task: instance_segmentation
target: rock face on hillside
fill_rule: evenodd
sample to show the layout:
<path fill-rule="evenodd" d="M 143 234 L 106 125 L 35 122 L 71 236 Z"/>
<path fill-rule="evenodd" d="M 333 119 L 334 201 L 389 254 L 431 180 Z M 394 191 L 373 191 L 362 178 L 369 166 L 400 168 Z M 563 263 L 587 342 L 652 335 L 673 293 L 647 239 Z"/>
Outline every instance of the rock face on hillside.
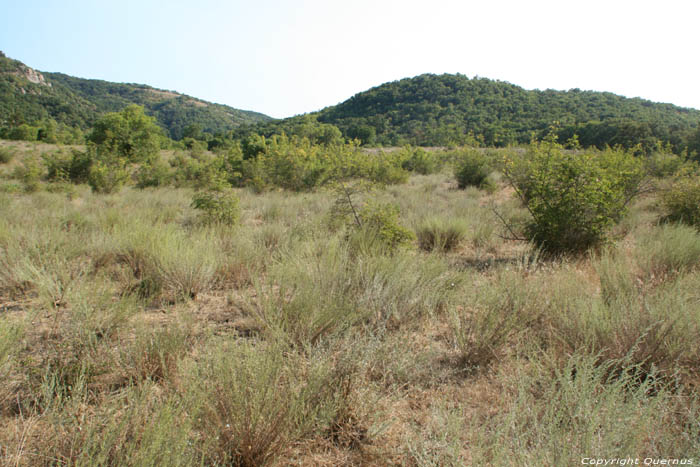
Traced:
<path fill-rule="evenodd" d="M 20 71 L 26 79 L 32 83 L 51 87 L 51 83 L 47 83 L 45 77 L 39 72 L 25 65 L 20 66 Z"/>

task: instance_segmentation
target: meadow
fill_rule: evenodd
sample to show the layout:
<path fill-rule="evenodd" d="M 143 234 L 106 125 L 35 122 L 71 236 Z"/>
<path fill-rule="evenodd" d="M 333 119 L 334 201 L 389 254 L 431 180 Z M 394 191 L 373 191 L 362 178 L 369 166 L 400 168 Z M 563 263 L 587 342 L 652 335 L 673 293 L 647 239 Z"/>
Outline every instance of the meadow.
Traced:
<path fill-rule="evenodd" d="M 549 255 L 533 244 L 515 238 L 503 222 L 516 223 L 529 215 L 511 186 L 497 172 L 485 186 L 459 188 L 449 156 L 442 167 L 425 175 L 412 171 L 407 181 L 353 193 L 355 205 L 394 206 L 391 216 L 406 233 L 392 249 L 376 239 L 383 234 L 338 218 L 344 191 L 324 185 L 300 192 L 271 187 L 234 187 L 238 212 L 234 222 L 208 222 L 192 200 L 197 187 L 169 185 L 139 189 L 132 184 L 110 194 L 95 193 L 86 185 L 47 180 L 44 167 L 34 184 L 18 166 L 56 146 L 0 141 L 1 148 L 13 156 L 0 166 L 0 456 L 6 465 L 334 465 L 579 465 L 582 458 L 700 459 L 700 378 L 700 235 L 694 226 L 665 221 L 660 194 L 672 179 L 658 172 L 650 189 L 639 193 L 601 246 L 576 255 Z M 368 224 L 374 210 L 357 222 Z"/>

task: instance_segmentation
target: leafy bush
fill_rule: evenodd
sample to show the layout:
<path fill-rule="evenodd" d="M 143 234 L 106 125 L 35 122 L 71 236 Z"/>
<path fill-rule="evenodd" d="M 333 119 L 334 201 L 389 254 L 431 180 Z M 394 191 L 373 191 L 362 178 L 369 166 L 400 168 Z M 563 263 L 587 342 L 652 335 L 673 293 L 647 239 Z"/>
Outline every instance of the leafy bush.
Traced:
<path fill-rule="evenodd" d="M 170 169 L 162 160 L 158 159 L 150 163 L 143 164 L 136 173 L 137 182 L 136 185 L 139 188 L 154 187 L 164 186 L 168 184 L 172 177 Z"/>
<path fill-rule="evenodd" d="M 0 164 L 3 164 L 8 163 L 13 159 L 14 155 L 8 148 L 2 147 L 0 149 Z"/>
<path fill-rule="evenodd" d="M 649 156 L 644 161 L 645 169 L 650 176 L 660 178 L 673 176 L 679 173 L 688 163 L 685 159 L 678 155 L 668 152 L 656 152 Z"/>
<path fill-rule="evenodd" d="M 412 148 L 408 146 L 402 150 L 402 156 L 403 160 L 401 167 L 405 170 L 425 175 L 432 174 L 440 170 L 441 162 L 434 153 L 430 153 L 421 148 Z"/>
<path fill-rule="evenodd" d="M 363 207 L 359 214 L 362 229 L 380 242 L 380 244 L 391 250 L 407 245 L 415 239 L 414 233 L 408 229 L 400 225 L 399 220 L 399 216 L 400 212 L 398 206 L 391 204 L 386 204 L 371 202 Z"/>
<path fill-rule="evenodd" d="M 662 203 L 667 215 L 666 220 L 680 222 L 700 228 L 700 177 L 686 177 L 677 181 L 670 190 L 666 191 L 662 196 Z"/>
<path fill-rule="evenodd" d="M 540 143 L 533 143 L 526 154 L 511 156 L 506 167 L 506 176 L 532 217 L 526 229 L 528 238 L 550 253 L 581 252 L 600 244 L 604 241 L 609 228 L 617 222 L 625 213 L 628 202 L 637 194 L 643 177 L 641 162 L 631 154 L 622 150 L 608 150 L 601 152 L 576 153 L 563 150 L 562 146 L 551 139 Z"/>
<path fill-rule="evenodd" d="M 329 214 L 330 228 L 336 228 L 344 225 L 351 230 L 350 235 L 354 235 L 356 240 L 361 242 L 365 246 L 377 246 L 391 250 L 410 243 L 415 237 L 414 233 L 399 224 L 399 209 L 396 205 L 379 203 L 372 201 L 360 201 L 360 196 L 365 195 L 376 187 L 370 183 L 363 180 L 352 184 L 339 184 L 334 188 L 338 196 Z"/>
<path fill-rule="evenodd" d="M 108 161 L 97 160 L 92 163 L 90 167 L 87 181 L 93 192 L 101 194 L 109 194 L 118 192 L 129 179 L 130 175 L 125 159 L 115 159 Z"/>
<path fill-rule="evenodd" d="M 472 149 L 465 152 L 459 159 L 456 164 L 455 171 L 455 175 L 460 189 L 464 189 L 470 186 L 474 186 L 480 188 L 489 188 L 488 176 L 492 171 L 487 158 L 483 153 L 475 149 Z"/>
<path fill-rule="evenodd" d="M 20 180 L 23 185 L 24 192 L 31 193 L 38 191 L 40 187 L 40 180 L 43 172 L 41 167 L 35 158 L 27 158 L 20 166 L 16 167 L 13 173 L 14 178 Z"/>
<path fill-rule="evenodd" d="M 222 224 L 231 225 L 235 224 L 240 216 L 239 199 L 237 195 L 232 190 L 220 191 L 210 191 L 196 193 L 192 201 L 192 207 L 198 210 L 202 211 L 202 222 L 206 224 Z"/>
<path fill-rule="evenodd" d="M 442 251 L 450 251 L 457 247 L 465 237 L 467 226 L 463 220 L 457 219 L 451 219 L 447 220 L 438 218 L 432 218 L 422 223 L 416 230 L 417 237 L 420 248 L 429 251 L 435 250 Z"/>
<path fill-rule="evenodd" d="M 42 155 L 43 163 L 47 170 L 47 179 L 50 181 L 64 181 L 68 180 L 74 183 L 83 183 L 88 181 L 90 170 L 93 160 L 90 154 L 75 150 L 70 155 L 61 150 L 48 154 Z"/>

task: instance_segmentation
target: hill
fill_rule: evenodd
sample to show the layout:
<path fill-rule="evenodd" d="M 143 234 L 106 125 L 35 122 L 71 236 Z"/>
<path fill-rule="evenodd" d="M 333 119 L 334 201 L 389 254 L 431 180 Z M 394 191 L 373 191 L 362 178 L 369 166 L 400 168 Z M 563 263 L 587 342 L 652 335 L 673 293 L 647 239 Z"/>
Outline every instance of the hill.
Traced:
<path fill-rule="evenodd" d="M 262 114 L 212 103 L 172 91 L 162 90 L 139 84 L 126 84 L 72 77 L 61 73 L 38 72 L 19 61 L 8 58 L 0 52 L 0 126 L 14 126 L 24 123 L 31 123 L 50 118 L 72 127 L 89 128 L 101 114 L 120 110 L 128 104 L 144 105 L 147 113 L 155 117 L 160 125 L 167 130 L 172 138 L 180 140 L 185 127 L 191 124 L 198 124 L 206 131 L 213 133 L 228 131 L 240 125 L 267 121 L 272 119 Z"/>
<path fill-rule="evenodd" d="M 700 121 L 700 111 L 667 104 L 661 104 L 638 98 L 628 98 L 606 92 L 582 91 L 528 90 L 506 82 L 448 74 L 438 75 L 426 74 L 383 84 L 360 93 L 341 103 L 318 112 L 318 121 L 338 126 L 346 137 L 356 137 L 369 144 L 392 145 L 408 143 L 427 146 L 464 142 L 471 134 L 484 140 L 484 144 L 497 146 L 530 141 L 532 132 L 543 133 L 553 124 L 557 125 L 565 137 L 577 132 L 586 145 L 640 143 L 651 144 L 658 139 L 679 146 Z"/>

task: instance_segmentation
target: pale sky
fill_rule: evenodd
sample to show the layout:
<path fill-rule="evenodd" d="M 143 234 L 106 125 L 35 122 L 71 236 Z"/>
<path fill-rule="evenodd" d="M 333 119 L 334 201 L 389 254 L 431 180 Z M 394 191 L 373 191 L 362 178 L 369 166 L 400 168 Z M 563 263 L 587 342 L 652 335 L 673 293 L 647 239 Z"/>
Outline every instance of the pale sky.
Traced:
<path fill-rule="evenodd" d="M 244 109 L 257 111 L 279 118 L 319 110 L 379 84 L 424 73 L 460 73 L 505 81 L 530 89 L 570 89 L 597 90 L 700 109 L 700 27 L 700 2 L 695 0 L 519 1 L 449 1 L 317 0 L 199 1 L 0 0 L 0 50 L 38 70 L 61 72 L 79 77 L 145 84 Z"/>

